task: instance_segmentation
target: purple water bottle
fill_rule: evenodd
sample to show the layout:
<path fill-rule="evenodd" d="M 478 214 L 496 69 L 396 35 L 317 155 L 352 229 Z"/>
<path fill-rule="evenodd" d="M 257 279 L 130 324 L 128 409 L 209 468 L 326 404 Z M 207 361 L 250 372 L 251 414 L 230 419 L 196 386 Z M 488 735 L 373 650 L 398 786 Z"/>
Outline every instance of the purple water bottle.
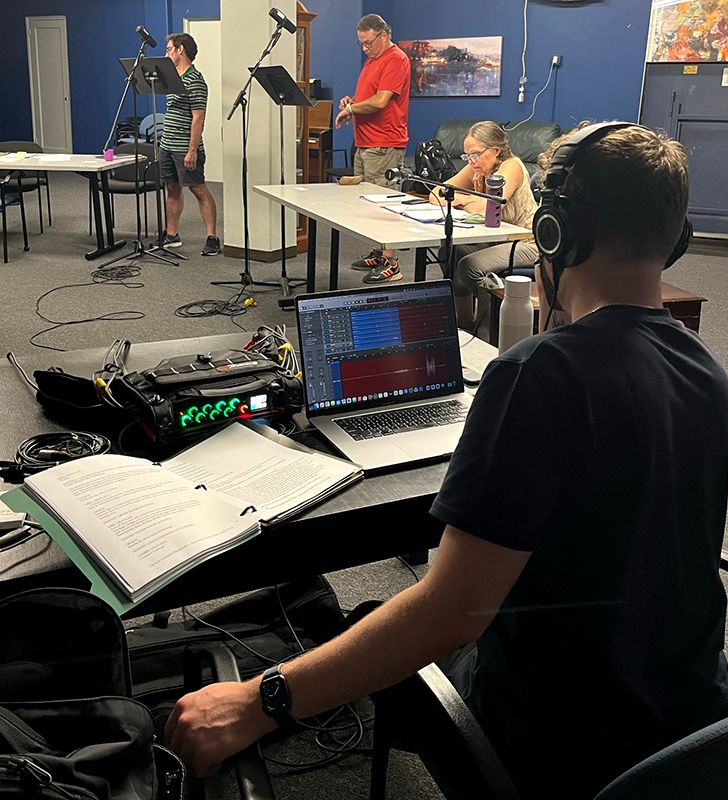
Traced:
<path fill-rule="evenodd" d="M 485 226 L 490 227 L 499 227 L 501 223 L 501 213 L 502 205 L 486 199 Z M 497 196 L 502 197 L 505 180 L 504 176 L 497 173 L 486 177 L 486 193 Z"/>

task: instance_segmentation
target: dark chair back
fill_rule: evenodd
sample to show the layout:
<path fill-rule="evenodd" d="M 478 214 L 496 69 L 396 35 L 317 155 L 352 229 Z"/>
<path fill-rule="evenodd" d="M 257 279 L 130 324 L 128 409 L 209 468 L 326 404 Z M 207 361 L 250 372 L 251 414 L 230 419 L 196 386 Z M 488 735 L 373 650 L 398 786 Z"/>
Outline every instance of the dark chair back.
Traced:
<path fill-rule="evenodd" d="M 43 149 L 40 145 L 33 141 L 11 140 L 6 141 L 0 141 L 0 152 L 17 152 L 22 151 L 30 153 L 42 153 Z"/>
<path fill-rule="evenodd" d="M 689 735 L 640 762 L 613 781 L 598 794 L 595 800 L 632 800 L 636 798 L 648 798 L 652 800 L 724 800 L 728 792 L 728 719 L 712 724 Z"/>
<path fill-rule="evenodd" d="M 159 168 L 154 156 L 154 145 L 141 142 L 138 145 L 139 154 L 146 157 L 138 162 L 138 172 L 141 191 L 150 191 L 154 189 L 155 179 L 155 172 Z M 130 164 L 119 167 L 112 172 L 111 178 L 115 181 L 121 181 L 135 184 L 135 164 Z M 135 144 L 120 144 L 115 149 L 115 154 L 135 154 Z"/>

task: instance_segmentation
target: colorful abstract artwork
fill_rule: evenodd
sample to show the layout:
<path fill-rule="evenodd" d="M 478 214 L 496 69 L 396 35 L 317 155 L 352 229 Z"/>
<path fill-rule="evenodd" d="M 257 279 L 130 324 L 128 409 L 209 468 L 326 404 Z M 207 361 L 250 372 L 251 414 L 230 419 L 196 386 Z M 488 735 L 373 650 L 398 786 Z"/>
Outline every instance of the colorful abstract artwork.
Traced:
<path fill-rule="evenodd" d="M 502 36 L 485 37 L 450 39 L 424 39 L 400 41 L 399 46 L 408 56 L 411 63 L 411 96 L 500 96 Z"/>
<path fill-rule="evenodd" d="M 647 56 L 647 61 L 728 61 L 728 0 L 692 0 L 688 2 L 677 0 L 653 0 Z"/>

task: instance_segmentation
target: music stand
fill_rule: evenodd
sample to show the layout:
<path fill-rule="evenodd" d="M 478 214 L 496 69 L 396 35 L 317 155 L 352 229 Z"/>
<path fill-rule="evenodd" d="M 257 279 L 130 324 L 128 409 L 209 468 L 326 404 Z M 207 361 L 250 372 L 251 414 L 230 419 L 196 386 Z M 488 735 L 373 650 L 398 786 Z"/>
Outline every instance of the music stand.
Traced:
<path fill-rule="evenodd" d="M 154 173 L 157 221 L 157 245 L 150 248 L 146 253 L 167 263 L 177 264 L 173 259 L 187 260 L 187 257 L 179 253 L 173 253 L 164 247 L 163 239 L 161 199 L 161 182 L 159 168 L 157 130 L 157 113 L 156 100 L 157 94 L 180 94 L 184 95 L 188 93 L 171 59 L 165 57 L 146 57 L 136 63 L 134 59 L 126 58 L 118 59 L 133 86 L 135 94 L 150 94 L 152 99 L 152 139 L 155 167 Z M 154 251 L 161 251 L 169 257 L 159 255 Z M 142 245 L 140 254 L 145 253 Z"/>
<path fill-rule="evenodd" d="M 315 104 L 306 96 L 283 66 L 278 65 L 257 68 L 254 73 L 255 78 L 274 103 L 279 106 L 280 156 L 280 184 L 285 185 L 285 174 L 283 110 L 284 106 L 306 106 L 311 107 Z M 306 279 L 289 279 L 286 270 L 286 229 L 285 220 L 286 210 L 285 206 L 281 204 L 281 272 L 278 283 L 284 296 L 277 301 L 281 308 L 290 309 L 294 308 L 294 302 L 290 292 L 291 286 L 295 287 L 306 283 Z M 305 148 L 307 143 L 302 142 L 301 146 Z"/>

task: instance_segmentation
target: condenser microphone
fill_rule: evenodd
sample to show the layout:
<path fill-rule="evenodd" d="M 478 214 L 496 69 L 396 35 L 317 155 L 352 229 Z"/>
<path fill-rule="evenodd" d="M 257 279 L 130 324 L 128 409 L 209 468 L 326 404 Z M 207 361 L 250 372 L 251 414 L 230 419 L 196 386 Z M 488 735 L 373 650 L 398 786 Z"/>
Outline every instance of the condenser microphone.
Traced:
<path fill-rule="evenodd" d="M 157 42 L 147 30 L 144 26 L 141 25 L 136 27 L 136 31 L 140 36 L 143 42 L 153 48 L 157 47 Z"/>
<path fill-rule="evenodd" d="M 290 33 L 295 34 L 297 29 L 295 23 L 288 19 L 285 14 L 278 9 L 274 7 L 269 10 L 269 15 L 278 25 L 283 27 Z"/>

